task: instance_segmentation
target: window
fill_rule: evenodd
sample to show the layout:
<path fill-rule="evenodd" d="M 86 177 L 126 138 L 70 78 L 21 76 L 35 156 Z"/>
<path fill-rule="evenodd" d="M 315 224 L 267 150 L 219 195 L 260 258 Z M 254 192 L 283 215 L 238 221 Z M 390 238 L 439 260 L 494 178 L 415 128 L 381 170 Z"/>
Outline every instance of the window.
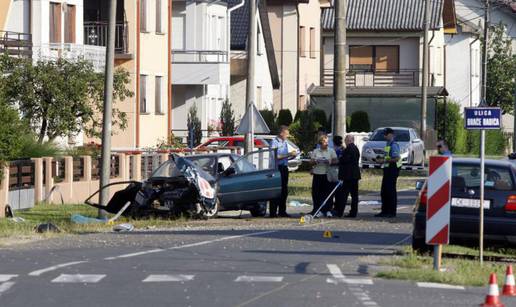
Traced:
<path fill-rule="evenodd" d="M 257 54 L 259 55 L 263 55 L 263 51 L 264 47 L 262 44 L 261 34 L 261 29 L 258 25 L 257 36 Z"/>
<path fill-rule="evenodd" d="M 399 46 L 350 46 L 349 55 L 350 70 L 361 71 L 399 72 Z"/>
<path fill-rule="evenodd" d="M 65 15 L 65 22 L 64 26 L 65 36 L 65 43 L 75 43 L 76 41 L 76 9 L 75 5 L 68 5 L 68 4 L 64 7 L 66 8 Z"/>
<path fill-rule="evenodd" d="M 144 113 L 143 114 L 148 112 L 147 107 L 147 75 L 140 75 L 140 96 L 139 100 L 140 104 L 140 113 Z"/>
<path fill-rule="evenodd" d="M 164 33 L 163 29 L 162 18 L 162 0 L 156 0 L 156 32 L 159 33 Z"/>
<path fill-rule="evenodd" d="M 262 88 L 261 86 L 257 86 L 256 93 L 256 105 L 260 111 L 263 107 L 263 103 L 262 98 L 263 100 Z"/>
<path fill-rule="evenodd" d="M 163 77 L 161 76 L 156 76 L 155 79 L 155 113 L 158 114 L 163 114 L 162 99 L 162 83 Z"/>
<path fill-rule="evenodd" d="M 142 32 L 146 32 L 148 31 L 147 19 L 147 0 L 140 0 L 140 31 Z"/>
<path fill-rule="evenodd" d="M 316 58 L 316 41 L 315 43 L 316 37 L 315 32 L 315 28 L 311 27 L 310 30 L 310 47 L 309 45 L 310 51 L 310 58 Z"/>
<path fill-rule="evenodd" d="M 299 32 L 299 52 L 301 57 L 306 57 L 306 28 L 303 26 L 301 26 Z"/>
<path fill-rule="evenodd" d="M 454 164 L 452 171 L 453 176 L 452 179 L 452 189 L 457 189 L 461 190 L 466 189 L 479 189 L 480 185 L 480 165 L 468 165 Z M 484 185 L 487 190 L 504 191 L 508 191 L 513 189 L 514 184 L 512 179 L 510 170 L 508 168 L 494 167 L 486 165 L 485 172 L 485 181 Z"/>
<path fill-rule="evenodd" d="M 49 31 L 49 42 L 52 43 L 61 43 L 61 4 L 59 3 L 52 3 L 51 1 L 50 5 L 50 9 L 49 16 L 50 21 L 49 27 L 50 25 Z"/>

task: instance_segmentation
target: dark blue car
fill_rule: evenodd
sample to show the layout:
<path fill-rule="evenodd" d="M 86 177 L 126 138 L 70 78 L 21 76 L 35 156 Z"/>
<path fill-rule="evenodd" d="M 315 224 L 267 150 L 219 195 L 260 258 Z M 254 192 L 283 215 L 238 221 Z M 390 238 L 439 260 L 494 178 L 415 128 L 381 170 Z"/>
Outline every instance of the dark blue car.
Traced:
<path fill-rule="evenodd" d="M 507 160 L 486 160 L 485 167 L 485 177 L 484 226 L 484 233 L 486 240 L 516 243 L 516 162 Z M 452 177 L 450 229 L 450 239 L 478 239 L 479 233 L 480 185 L 480 159 L 453 158 Z M 413 224 L 413 236 L 412 245 L 415 250 L 425 251 L 429 249 L 425 242 L 427 191 L 425 183 L 416 202 Z"/>

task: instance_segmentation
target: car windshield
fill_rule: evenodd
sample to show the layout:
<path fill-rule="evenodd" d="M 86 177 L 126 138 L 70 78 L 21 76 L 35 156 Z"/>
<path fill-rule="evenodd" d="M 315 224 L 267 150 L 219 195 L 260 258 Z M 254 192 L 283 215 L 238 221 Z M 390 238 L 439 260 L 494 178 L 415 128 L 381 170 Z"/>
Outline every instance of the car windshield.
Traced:
<path fill-rule="evenodd" d="M 478 189 L 480 186 L 480 166 L 478 165 L 454 164 L 452 170 L 452 189 Z M 485 188 L 489 190 L 504 191 L 508 191 L 514 189 L 514 185 L 510 169 L 509 168 L 495 167 L 486 165 L 485 170 Z"/>
<path fill-rule="evenodd" d="M 182 176 L 184 174 L 183 173 L 181 169 L 176 162 L 176 161 L 170 159 L 165 162 L 158 167 L 151 176 L 151 178 L 174 177 Z M 182 164 L 178 164 L 184 166 L 185 166 L 183 162 Z"/>
<path fill-rule="evenodd" d="M 410 137 L 409 130 L 404 130 L 396 129 L 394 130 L 395 140 L 397 142 L 408 142 L 410 141 Z M 384 129 L 377 129 L 374 133 L 371 139 L 371 141 L 385 141 L 384 136 Z"/>
<path fill-rule="evenodd" d="M 215 169 L 216 157 L 196 156 L 190 156 L 186 158 L 184 158 L 190 161 L 199 169 L 212 175 L 213 177 L 215 174 Z"/>

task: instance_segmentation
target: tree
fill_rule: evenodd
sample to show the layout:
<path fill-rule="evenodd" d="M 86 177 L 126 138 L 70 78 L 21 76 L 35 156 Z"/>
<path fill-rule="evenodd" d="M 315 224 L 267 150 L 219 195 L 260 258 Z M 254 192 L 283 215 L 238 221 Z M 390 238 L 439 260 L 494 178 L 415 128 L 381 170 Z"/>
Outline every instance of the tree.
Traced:
<path fill-rule="evenodd" d="M 438 137 L 440 139 L 444 139 L 448 143 L 450 150 L 454 153 L 467 153 L 466 142 L 467 135 L 464 129 L 464 121 L 461 112 L 461 108 L 459 104 L 452 100 L 448 100 L 445 105 L 444 101 L 438 101 L 436 106 L 437 108 L 437 124 L 436 122 Z"/>
<path fill-rule="evenodd" d="M 315 146 L 315 135 L 318 128 L 314 120 L 313 113 L 308 110 L 303 111 L 298 111 L 296 115 L 297 119 L 290 127 L 290 130 L 295 142 L 300 148 L 303 152 L 307 153 L 312 150 Z"/>
<path fill-rule="evenodd" d="M 512 49 L 511 38 L 505 35 L 505 25 L 499 24 L 491 26 L 491 34 L 488 47 L 487 89 L 486 94 L 487 103 L 492 106 L 496 106 L 501 107 L 504 113 L 512 113 L 514 108 L 514 94 L 516 90 L 516 84 L 515 80 L 516 72 L 516 55 L 512 55 Z"/>
<path fill-rule="evenodd" d="M 202 139 L 202 128 L 200 119 L 198 118 L 196 105 L 192 105 L 189 110 L 188 116 L 187 116 L 188 138 L 188 143 L 194 147 L 200 144 Z M 190 143 L 193 142 L 193 144 Z"/>
<path fill-rule="evenodd" d="M 220 120 L 222 127 L 222 135 L 225 136 L 230 136 L 234 135 L 235 129 L 235 118 L 234 113 L 232 109 L 231 103 L 227 100 L 226 99 L 223 103 L 220 115 Z"/>
<path fill-rule="evenodd" d="M 282 125 L 286 126 L 290 126 L 292 124 L 293 120 L 292 114 L 290 110 L 288 109 L 281 109 L 278 114 L 277 119 L 277 123 L 278 127 Z"/>
<path fill-rule="evenodd" d="M 46 136 L 51 141 L 58 137 L 64 137 L 84 131 L 89 137 L 100 137 L 102 124 L 104 79 L 103 73 L 96 73 L 91 62 L 81 59 L 74 61 L 61 58 L 49 61 L 40 60 L 35 63 L 28 59 L 17 59 L 4 55 L 0 61 L 0 91 L 3 98 L 8 104 L 17 107 L 23 119 L 27 121 L 32 129 L 37 132 L 38 143 L 42 143 Z M 114 101 L 121 101 L 128 97 L 132 97 L 134 93 L 127 88 L 131 80 L 128 72 L 118 68 L 114 76 L 114 88 L 113 95 Z M 117 108 L 113 108 L 113 126 L 125 129 L 127 122 L 126 114 Z"/>
<path fill-rule="evenodd" d="M 322 128 L 323 129 L 327 132 L 329 131 L 328 126 L 326 113 L 321 109 L 309 109 L 309 111 L 312 115 L 315 126 L 316 124 L 316 129 Z"/>
<path fill-rule="evenodd" d="M 7 161 L 19 157 L 23 147 L 25 140 L 23 136 L 29 134 L 28 124 L 21 120 L 17 111 L 16 110 L 0 100 L 0 166 Z"/>
<path fill-rule="evenodd" d="M 351 114 L 351 116 L 349 126 L 349 132 L 367 132 L 371 131 L 371 129 L 370 122 L 368 117 L 368 113 L 364 111 L 356 111 Z"/>
<path fill-rule="evenodd" d="M 271 110 L 261 110 L 259 111 L 269 129 L 271 134 L 277 134 L 278 130 L 276 114 Z"/>

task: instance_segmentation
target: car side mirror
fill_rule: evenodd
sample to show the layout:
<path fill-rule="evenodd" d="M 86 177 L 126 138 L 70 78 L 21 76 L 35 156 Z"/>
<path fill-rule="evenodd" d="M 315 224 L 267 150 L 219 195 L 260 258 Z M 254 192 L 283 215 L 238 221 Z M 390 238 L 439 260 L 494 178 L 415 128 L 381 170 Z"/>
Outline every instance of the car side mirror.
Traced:
<path fill-rule="evenodd" d="M 421 142 L 421 139 L 415 139 L 411 142 L 413 143 L 417 143 Z"/>
<path fill-rule="evenodd" d="M 419 181 L 416 181 L 415 189 L 418 191 L 421 191 L 423 189 L 425 182 L 426 181 L 421 180 L 417 180 Z"/>
<path fill-rule="evenodd" d="M 226 176 L 230 176 L 235 174 L 236 172 L 236 171 L 234 167 L 230 167 L 226 169 L 223 174 Z"/>

